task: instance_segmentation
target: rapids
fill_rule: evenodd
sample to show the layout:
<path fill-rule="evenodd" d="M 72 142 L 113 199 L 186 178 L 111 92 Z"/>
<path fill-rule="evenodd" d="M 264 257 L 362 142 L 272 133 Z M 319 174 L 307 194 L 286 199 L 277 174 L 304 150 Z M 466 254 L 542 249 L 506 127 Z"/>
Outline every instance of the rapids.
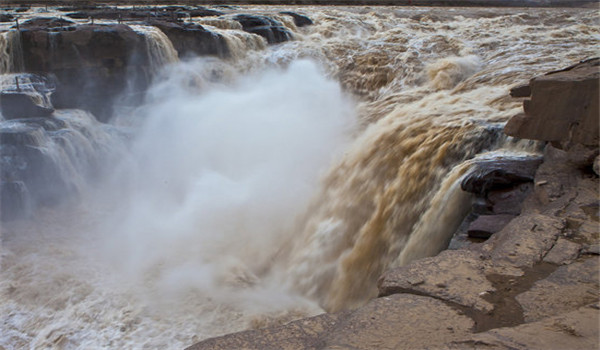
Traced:
<path fill-rule="evenodd" d="M 65 200 L 54 205 L 40 205 L 29 218 L 2 223 L 0 235 L 0 348 L 17 348 L 182 348 L 202 339 L 241 330 L 283 323 L 300 317 L 357 307 L 376 295 L 376 282 L 382 270 L 445 250 L 452 235 L 468 209 L 470 198 L 458 185 L 474 158 L 535 152 L 535 145 L 516 145 L 500 133 L 503 123 L 521 110 L 521 102 L 508 96 L 509 88 L 542 73 L 598 54 L 600 21 L 594 9 L 530 9 L 343 7 L 241 7 L 245 13 L 265 13 L 280 20 L 293 34 L 293 41 L 268 46 L 264 38 L 245 32 L 228 14 L 217 19 L 187 18 L 224 37 L 231 55 L 227 58 L 198 57 L 179 60 L 171 42 L 159 29 L 136 23 L 131 28 L 145 36 L 155 78 L 141 105 L 118 110 L 110 124 L 99 123 L 87 112 L 60 109 L 54 116 L 68 127 L 69 132 L 37 136 L 35 148 L 55 161 L 64 180 Z M 0 71 L 7 82 L 22 63 L 16 33 L 0 25 Z M 315 25 L 299 28 L 280 10 L 292 10 L 310 16 Z M 2 131 L 28 127 L 19 121 L 0 121 Z M 48 15 L 43 8 L 34 8 L 22 16 Z M 3 160 L 2 167 L 16 166 Z"/>

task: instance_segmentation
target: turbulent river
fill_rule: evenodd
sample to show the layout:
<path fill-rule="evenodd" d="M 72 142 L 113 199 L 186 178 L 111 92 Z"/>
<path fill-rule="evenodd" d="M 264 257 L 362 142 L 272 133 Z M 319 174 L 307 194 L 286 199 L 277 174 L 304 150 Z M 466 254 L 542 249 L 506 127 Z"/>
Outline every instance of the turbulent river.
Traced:
<path fill-rule="evenodd" d="M 109 125 L 97 122 L 88 112 L 61 109 L 54 114 L 73 131 L 61 141 L 40 139 L 40 149 L 58 162 L 74 196 L 58 205 L 40 207 L 30 218 L 2 223 L 0 254 L 0 348 L 111 348 L 182 348 L 209 337 L 251 328 L 280 324 L 301 317 L 356 307 L 376 296 L 376 280 L 384 269 L 443 251 L 469 208 L 470 198 L 458 185 L 473 159 L 485 153 L 506 154 L 526 152 L 536 147 L 501 136 L 502 123 L 522 109 L 521 101 L 508 97 L 508 89 L 534 76 L 599 54 L 600 20 L 596 10 L 562 9 L 403 8 L 375 7 L 314 7 L 284 8 L 308 15 L 315 23 L 299 29 L 275 7 L 241 7 L 245 13 L 266 13 L 281 20 L 293 34 L 292 41 L 270 46 L 258 35 L 243 32 L 239 24 L 231 19 L 189 18 L 224 36 L 232 54 L 230 58 L 198 57 L 179 61 L 171 43 L 157 28 L 132 23 L 132 29 L 147 36 L 156 77 L 141 106 L 118 109 Z M 12 35 L 6 30 L 0 38 L 0 71 L 7 73 L 16 59 L 6 53 Z M 43 9 L 32 9 L 29 15 L 46 15 Z M 4 129 L 19 122 L 1 121 Z M 98 166 L 89 170 L 90 156 Z"/>

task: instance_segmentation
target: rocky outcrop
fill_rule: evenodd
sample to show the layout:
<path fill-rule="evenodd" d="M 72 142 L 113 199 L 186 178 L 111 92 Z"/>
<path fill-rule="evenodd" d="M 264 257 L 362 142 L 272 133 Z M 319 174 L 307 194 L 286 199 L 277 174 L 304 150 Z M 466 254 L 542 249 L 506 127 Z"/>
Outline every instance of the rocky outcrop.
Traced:
<path fill-rule="evenodd" d="M 542 161 L 542 157 L 533 157 L 529 158 L 501 159 L 496 159 L 477 162 L 472 171 L 465 177 L 461 183 L 461 188 L 465 191 L 477 194 L 484 194 L 493 190 L 510 188 L 521 183 L 533 181 L 535 172 Z"/>
<path fill-rule="evenodd" d="M 148 24 L 155 26 L 165 33 L 178 53 L 179 57 L 193 56 L 198 55 L 209 55 L 221 57 L 221 58 L 228 57 L 230 53 L 224 38 L 220 34 L 209 31 L 200 25 L 191 23 L 176 22 L 170 21 L 149 21 Z"/>
<path fill-rule="evenodd" d="M 133 90 L 143 90 L 150 81 L 147 73 L 148 59 L 146 54 L 144 37 L 123 24 L 107 25 L 85 25 L 61 26 L 62 21 L 46 19 L 42 21 L 36 21 L 30 26 L 25 26 L 20 30 L 25 70 L 31 72 L 52 73 L 57 79 L 56 91 L 51 100 L 56 108 L 79 108 L 92 111 L 100 120 L 104 120 L 110 116 L 112 107 L 117 97 L 122 95 L 126 88 Z"/>
<path fill-rule="evenodd" d="M 0 109 L 2 116 L 6 119 L 37 117 L 45 117 L 50 115 L 54 110 L 49 97 L 54 90 L 54 84 L 44 77 L 32 74 L 16 74 L 10 84 L 4 86 L 0 94 Z"/>
<path fill-rule="evenodd" d="M 461 227 L 466 227 L 466 233 L 470 238 L 486 239 L 503 229 L 513 218 L 520 214 L 523 201 L 532 192 L 534 175 L 542 160 L 540 156 L 527 157 L 491 159 L 478 162 L 468 174 L 462 179 L 461 186 L 463 190 L 474 194 L 473 204 L 471 212 Z"/>
<path fill-rule="evenodd" d="M 302 27 L 310 25 L 314 24 L 313 23 L 313 21 L 307 16 L 303 15 L 290 11 L 283 11 L 279 14 L 287 15 L 292 17 L 294 21 L 294 24 L 298 27 Z"/>
<path fill-rule="evenodd" d="M 244 31 L 262 36 L 266 39 L 269 44 L 275 44 L 290 40 L 293 36 L 282 23 L 266 16 L 258 15 L 241 14 L 233 16 L 233 19 L 239 22 L 242 26 Z"/>
<path fill-rule="evenodd" d="M 533 78 L 529 83 L 530 93 L 530 98 L 524 101 L 524 113 L 513 118 L 506 124 L 505 133 L 514 137 L 555 142 L 555 145 L 561 142 L 572 144 L 577 143 L 597 147 L 599 143 L 599 123 L 600 67 L 600 58 L 594 58 L 559 71 L 549 73 L 543 76 Z"/>

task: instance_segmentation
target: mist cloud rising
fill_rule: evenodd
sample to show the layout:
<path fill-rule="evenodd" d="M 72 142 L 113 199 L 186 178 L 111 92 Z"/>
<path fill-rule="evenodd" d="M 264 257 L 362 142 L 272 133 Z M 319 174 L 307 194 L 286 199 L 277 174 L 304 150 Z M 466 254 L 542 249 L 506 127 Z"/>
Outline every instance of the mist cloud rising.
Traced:
<path fill-rule="evenodd" d="M 321 175 L 344 145 L 354 123 L 353 104 L 342 92 L 338 84 L 324 78 L 316 65 L 308 61 L 293 62 L 286 70 L 276 69 L 256 75 L 242 78 L 231 86 L 221 86 L 199 95 L 181 84 L 189 67 L 171 68 L 169 79 L 161 81 L 149 95 L 149 104 L 139 110 L 144 120 L 141 131 L 134 141 L 131 158 L 116 168 L 111 184 L 103 192 L 116 214 L 102 225 L 102 235 L 106 235 L 104 254 L 128 281 L 136 281 L 175 295 L 182 290 L 192 289 L 209 294 L 226 295 L 223 289 L 236 284 L 259 285 L 267 278 L 275 254 L 291 237 L 295 218 L 303 212 L 316 189 Z M 255 304 L 257 293 L 247 297 Z M 273 298 L 272 293 L 265 293 L 264 298 Z"/>

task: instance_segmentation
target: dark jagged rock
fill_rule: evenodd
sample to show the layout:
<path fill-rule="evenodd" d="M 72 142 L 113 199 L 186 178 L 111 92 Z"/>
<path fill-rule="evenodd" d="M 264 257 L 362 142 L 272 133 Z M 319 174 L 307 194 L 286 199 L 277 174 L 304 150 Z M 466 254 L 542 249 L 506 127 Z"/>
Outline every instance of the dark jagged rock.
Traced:
<path fill-rule="evenodd" d="M 283 11 L 279 13 L 281 14 L 291 16 L 294 20 L 294 22 L 297 27 L 301 27 L 314 24 L 313 23 L 313 22 L 308 16 L 302 15 L 299 14 L 291 11 Z"/>
<path fill-rule="evenodd" d="M 546 75 L 534 78 L 530 82 L 531 98 L 524 101 L 524 114 L 516 116 L 509 120 L 505 127 L 505 133 L 514 137 L 556 142 L 577 143 L 597 147 L 599 142 L 599 124 L 600 66 L 600 58 L 594 58 L 559 71 L 551 72 Z"/>
<path fill-rule="evenodd" d="M 221 57 L 228 57 L 230 53 L 224 38 L 220 34 L 209 31 L 200 25 L 191 23 L 187 23 L 166 21 L 151 21 L 147 23 L 160 29 L 169 38 L 180 57 L 192 55 L 211 55 Z"/>
<path fill-rule="evenodd" d="M 269 44 L 274 44 L 284 42 L 290 40 L 292 37 L 291 33 L 284 27 L 282 23 L 266 16 L 258 15 L 239 14 L 233 17 L 233 19 L 239 22 L 242 26 L 244 31 L 262 36 L 266 39 Z"/>
<path fill-rule="evenodd" d="M 18 74 L 14 76 L 14 83 L 5 87 L 0 93 L 0 110 L 5 119 L 25 118 L 36 117 L 48 117 L 54 110 L 50 98 L 51 93 L 54 91 L 54 83 L 42 76 L 31 74 Z"/>
<path fill-rule="evenodd" d="M 113 102 L 127 88 L 136 91 L 143 91 L 149 83 L 148 62 L 144 37 L 125 25 L 78 25 L 69 30 L 50 32 L 46 27 L 21 28 L 21 37 L 25 71 L 52 73 L 57 77 L 56 93 L 51 97 L 53 105 L 57 108 L 77 108 L 89 110 L 101 120 L 105 120 L 110 116 Z"/>
<path fill-rule="evenodd" d="M 542 157 L 533 157 L 535 158 L 511 159 L 503 160 L 499 159 L 480 162 L 476 164 L 475 169 L 465 177 L 461 183 L 461 188 L 466 191 L 477 194 L 484 194 L 492 190 L 507 188 L 525 182 L 529 182 L 533 181 L 536 169 L 542 162 Z"/>

